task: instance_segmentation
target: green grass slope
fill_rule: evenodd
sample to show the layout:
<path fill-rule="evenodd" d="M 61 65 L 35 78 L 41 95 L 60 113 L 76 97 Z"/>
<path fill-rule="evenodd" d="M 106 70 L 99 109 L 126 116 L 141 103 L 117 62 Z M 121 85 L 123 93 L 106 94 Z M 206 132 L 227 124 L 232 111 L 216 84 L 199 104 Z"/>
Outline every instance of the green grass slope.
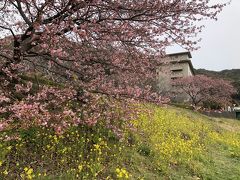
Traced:
<path fill-rule="evenodd" d="M 126 169 L 131 169 L 130 174 L 134 175 L 134 179 L 138 178 L 147 179 L 224 179 L 234 179 L 238 180 L 240 177 L 240 122 L 236 120 L 211 118 L 192 111 L 179 108 L 168 107 L 164 108 L 152 107 L 147 107 L 154 109 L 154 113 L 150 116 L 144 115 L 139 119 L 135 121 L 135 124 L 138 128 L 138 132 L 136 136 L 137 142 L 134 153 L 132 153 L 133 165 L 132 164 Z M 136 177 L 138 173 L 140 177 Z"/>
<path fill-rule="evenodd" d="M 9 135 L 9 132 L 1 132 L 0 135 L 0 179 L 111 179 L 143 179 L 150 180 L 173 179 L 196 180 L 200 179 L 227 180 L 238 180 L 240 177 L 240 121 L 227 119 L 211 118 L 190 110 L 172 107 L 159 107 L 151 105 L 140 106 L 140 117 L 132 122 L 132 130 L 125 129 L 124 138 L 119 140 L 111 131 L 107 130 L 100 124 L 94 128 L 84 127 L 75 127 L 59 137 L 52 132 L 45 129 L 34 129 L 20 132 L 21 138 L 11 141 L 2 141 L 1 137 Z"/>

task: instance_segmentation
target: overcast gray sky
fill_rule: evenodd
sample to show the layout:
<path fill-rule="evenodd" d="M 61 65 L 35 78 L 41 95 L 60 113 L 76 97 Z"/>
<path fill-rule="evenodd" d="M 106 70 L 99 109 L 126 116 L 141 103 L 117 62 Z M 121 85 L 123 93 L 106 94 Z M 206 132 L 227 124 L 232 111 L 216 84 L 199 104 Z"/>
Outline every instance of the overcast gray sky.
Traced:
<path fill-rule="evenodd" d="M 203 39 L 200 43 L 201 48 L 199 50 L 192 52 L 192 57 L 193 55 L 192 61 L 195 68 L 204 68 L 210 70 L 217 70 L 217 71 L 225 69 L 240 69 L 240 0 L 232 0 L 232 2 L 229 6 L 225 7 L 221 14 L 219 16 L 218 21 L 212 21 L 204 22 L 205 27 L 203 31 L 199 36 Z M 184 51 L 181 48 L 175 47 L 169 49 L 169 52 Z"/>

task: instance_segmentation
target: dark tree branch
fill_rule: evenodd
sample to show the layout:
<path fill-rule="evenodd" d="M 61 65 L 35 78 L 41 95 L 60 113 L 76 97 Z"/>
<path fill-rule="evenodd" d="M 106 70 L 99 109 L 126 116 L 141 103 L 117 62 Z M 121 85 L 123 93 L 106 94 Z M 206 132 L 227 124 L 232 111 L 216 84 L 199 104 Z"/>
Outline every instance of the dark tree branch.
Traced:
<path fill-rule="evenodd" d="M 24 21 L 30 26 L 32 25 L 31 21 L 30 21 L 24 12 L 22 8 L 21 3 L 19 0 L 15 1 L 17 2 L 17 4 L 16 6 L 13 2 L 13 4 L 18 10 Z"/>
<path fill-rule="evenodd" d="M 0 28 L 7 30 L 9 30 L 13 36 L 15 40 L 16 38 L 16 37 L 12 29 L 4 26 L 0 25 Z"/>

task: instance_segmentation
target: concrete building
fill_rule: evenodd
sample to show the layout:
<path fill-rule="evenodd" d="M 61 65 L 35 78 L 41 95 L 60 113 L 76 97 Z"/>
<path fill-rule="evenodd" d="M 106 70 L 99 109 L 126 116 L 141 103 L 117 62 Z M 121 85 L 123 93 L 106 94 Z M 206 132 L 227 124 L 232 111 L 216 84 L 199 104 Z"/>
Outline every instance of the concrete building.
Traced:
<path fill-rule="evenodd" d="M 191 60 L 192 57 L 190 52 L 182 52 L 180 53 L 168 54 L 164 60 L 165 64 L 164 67 L 165 68 L 169 71 L 170 69 L 170 73 L 171 79 L 173 79 L 183 77 L 193 76 L 195 74 L 194 71 L 193 66 Z"/>
<path fill-rule="evenodd" d="M 167 54 L 165 58 L 163 58 L 163 62 L 161 66 L 159 67 L 158 72 L 158 88 L 161 94 L 164 95 L 168 94 L 172 92 L 174 88 L 174 87 L 171 86 L 172 79 L 173 80 L 177 78 L 186 77 L 195 75 L 193 66 L 191 60 L 192 56 L 190 52 L 179 52 L 181 53 Z M 178 99 L 177 101 L 187 101 L 187 96 L 182 94 L 175 98 L 175 100 Z"/>

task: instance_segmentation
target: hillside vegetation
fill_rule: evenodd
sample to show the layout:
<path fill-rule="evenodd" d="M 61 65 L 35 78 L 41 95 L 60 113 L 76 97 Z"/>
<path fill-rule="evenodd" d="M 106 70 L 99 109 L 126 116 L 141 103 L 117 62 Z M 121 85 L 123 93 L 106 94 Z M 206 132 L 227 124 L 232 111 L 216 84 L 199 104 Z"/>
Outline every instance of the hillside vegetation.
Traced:
<path fill-rule="evenodd" d="M 87 179 L 177 179 L 239 179 L 240 175 L 240 122 L 236 120 L 211 118 L 189 110 L 171 107 L 160 107 L 149 105 L 144 106 L 140 104 L 139 108 L 141 111 L 139 118 L 133 121 L 131 131 L 127 125 L 121 124 L 126 128 L 121 137 L 107 129 L 100 123 L 95 127 L 90 128 L 86 126 L 76 127 L 69 130 L 60 136 L 47 129 L 33 128 L 29 130 L 23 130 L 19 131 L 20 137 L 10 139 L 6 141 L 1 140 L 0 145 L 0 179 L 7 179 Z M 2 137 L 10 136 L 13 132 L 2 132 L 0 135 L 1 139 L 7 139 Z"/>
<path fill-rule="evenodd" d="M 203 69 L 195 69 L 196 74 L 200 74 L 209 75 L 207 76 L 222 78 L 235 81 L 240 81 L 240 69 L 223 70 L 221 71 L 214 71 Z"/>
<path fill-rule="evenodd" d="M 203 69 L 195 69 L 196 74 L 200 74 L 205 75 L 211 77 L 223 79 L 231 81 L 235 88 L 237 88 L 238 92 L 238 94 L 233 98 L 236 100 L 240 103 L 240 69 L 223 70 L 221 71 L 214 71 Z"/>

